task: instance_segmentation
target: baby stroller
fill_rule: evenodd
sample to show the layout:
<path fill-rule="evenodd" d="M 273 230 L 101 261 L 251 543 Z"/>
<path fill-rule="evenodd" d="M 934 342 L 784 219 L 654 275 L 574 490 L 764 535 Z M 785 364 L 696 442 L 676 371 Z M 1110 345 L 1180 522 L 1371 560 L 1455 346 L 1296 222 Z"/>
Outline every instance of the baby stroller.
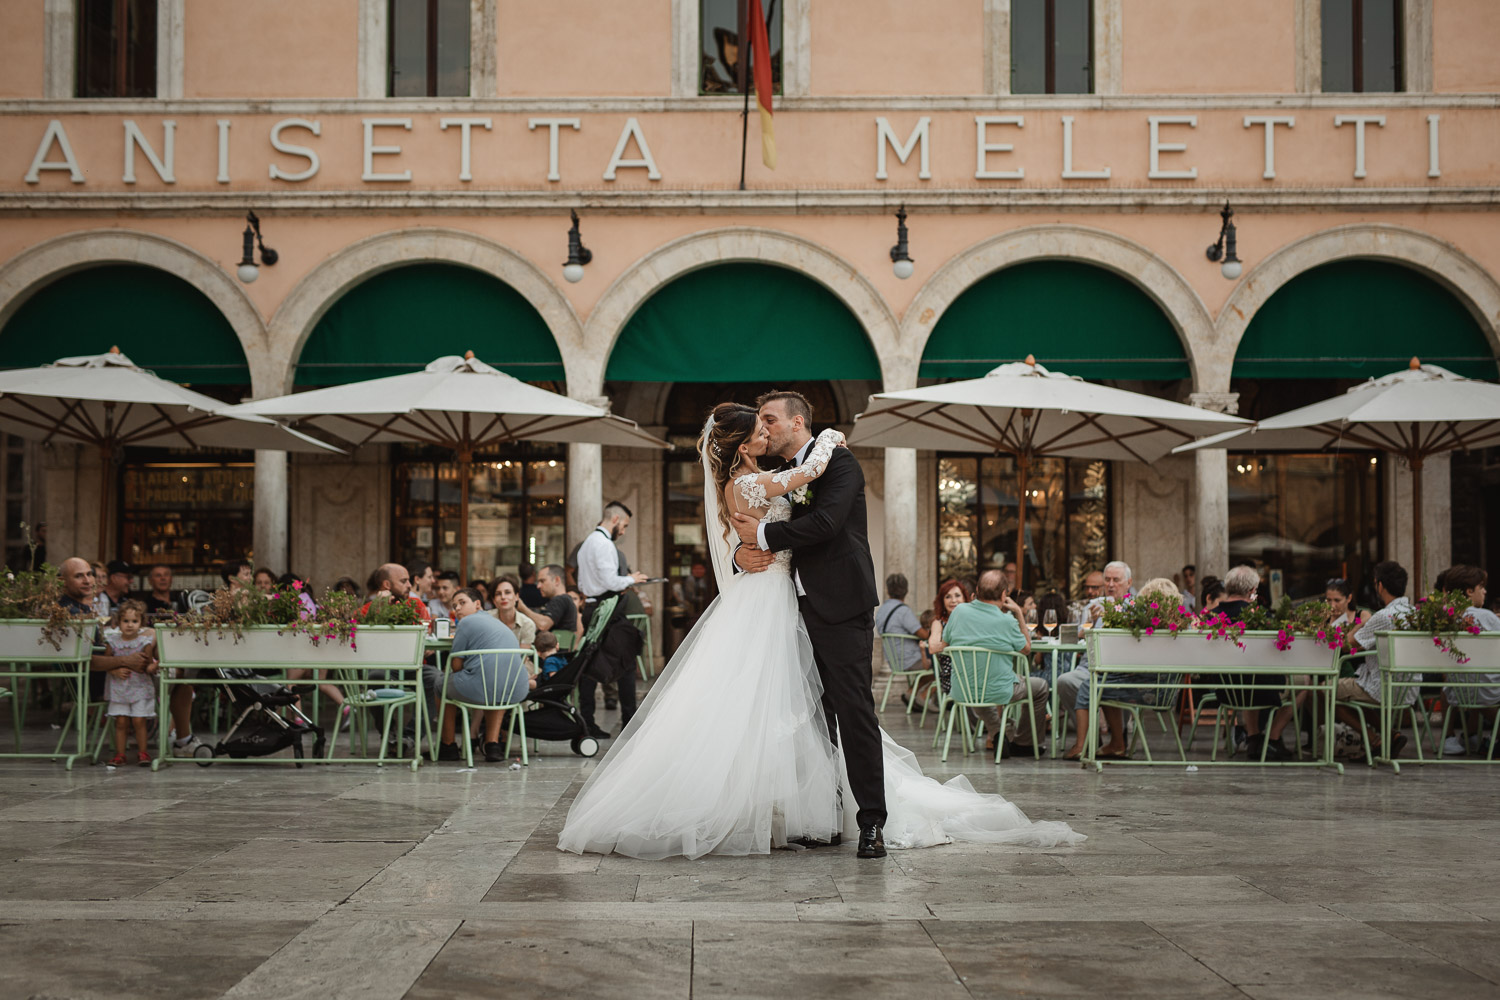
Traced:
<path fill-rule="evenodd" d="M 264 681 L 264 683 L 229 683 L 222 685 L 223 695 L 228 699 L 231 722 L 228 730 L 215 746 L 199 746 L 193 755 L 200 766 L 210 766 L 215 756 L 226 756 L 232 759 L 267 756 L 291 747 L 299 769 L 305 754 L 303 739 L 309 733 L 314 736 L 313 758 L 322 758 L 326 743 L 324 731 L 302 712 L 297 702 L 304 689 L 289 687 L 263 677 L 250 668 L 217 668 L 215 672 L 226 681 Z M 287 707 L 303 724 L 295 727 L 274 710 Z"/>
<path fill-rule="evenodd" d="M 539 679 L 537 688 L 529 693 L 525 704 L 524 735 L 534 740 L 569 741 L 573 753 L 586 757 L 594 757 L 600 749 L 599 741 L 588 734 L 586 721 L 571 698 L 593 659 L 598 655 L 604 630 L 617 621 L 633 628 L 625 619 L 625 608 L 617 596 L 600 602 L 577 649 L 572 653 L 566 666 L 544 679 Z"/>

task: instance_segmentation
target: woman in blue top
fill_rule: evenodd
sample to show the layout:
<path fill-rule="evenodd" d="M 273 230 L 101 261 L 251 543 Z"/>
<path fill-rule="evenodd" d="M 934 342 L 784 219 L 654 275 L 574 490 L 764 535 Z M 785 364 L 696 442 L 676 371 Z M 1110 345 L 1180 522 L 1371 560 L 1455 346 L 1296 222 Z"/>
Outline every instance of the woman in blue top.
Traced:
<path fill-rule="evenodd" d="M 521 656 L 513 654 L 460 655 L 469 650 L 520 649 L 513 632 L 493 616 L 477 613 L 483 610 L 480 594 L 472 588 L 464 588 L 456 592 L 448 608 L 457 623 L 448 664 L 451 671 L 447 690 L 450 699 L 477 704 L 518 704 L 527 696 L 529 677 Z M 503 710 L 484 712 L 484 737 L 483 750 L 486 760 L 494 762 L 505 760 L 498 739 L 504 716 Z M 439 760 L 457 760 L 463 757 L 454 740 L 458 708 L 450 703 L 444 712 Z"/>

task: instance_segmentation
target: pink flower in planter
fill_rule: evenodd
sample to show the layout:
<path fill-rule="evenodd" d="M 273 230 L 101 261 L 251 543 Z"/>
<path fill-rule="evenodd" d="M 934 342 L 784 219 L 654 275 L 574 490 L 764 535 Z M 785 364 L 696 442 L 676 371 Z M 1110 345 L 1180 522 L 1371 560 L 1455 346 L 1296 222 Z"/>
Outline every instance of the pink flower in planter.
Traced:
<path fill-rule="evenodd" d="M 1147 627 L 1144 631 L 1144 635 L 1152 635 L 1154 632 L 1154 627 Z"/>
<path fill-rule="evenodd" d="M 1183 614 L 1185 615 L 1189 613 L 1186 607 L 1180 604 L 1177 610 L 1179 614 Z"/>
<path fill-rule="evenodd" d="M 1151 626 L 1156 627 L 1160 625 L 1161 621 L 1160 617 L 1153 617 L 1150 622 Z"/>
<path fill-rule="evenodd" d="M 1442 647 L 1442 642 L 1441 638 L 1437 637 L 1433 637 L 1432 641 L 1435 646 Z"/>

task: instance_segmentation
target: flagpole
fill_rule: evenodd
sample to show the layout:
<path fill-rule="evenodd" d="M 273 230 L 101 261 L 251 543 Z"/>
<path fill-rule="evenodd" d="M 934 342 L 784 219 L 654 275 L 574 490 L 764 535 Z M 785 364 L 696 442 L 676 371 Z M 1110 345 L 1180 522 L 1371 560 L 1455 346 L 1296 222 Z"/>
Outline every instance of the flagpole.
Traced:
<path fill-rule="evenodd" d="M 749 88 L 750 43 L 748 25 L 748 3 L 744 0 L 739 0 L 738 9 L 738 31 L 739 51 L 736 69 L 737 83 L 744 96 L 742 115 L 742 147 L 739 190 L 745 190 L 746 155 L 748 131 Z"/>

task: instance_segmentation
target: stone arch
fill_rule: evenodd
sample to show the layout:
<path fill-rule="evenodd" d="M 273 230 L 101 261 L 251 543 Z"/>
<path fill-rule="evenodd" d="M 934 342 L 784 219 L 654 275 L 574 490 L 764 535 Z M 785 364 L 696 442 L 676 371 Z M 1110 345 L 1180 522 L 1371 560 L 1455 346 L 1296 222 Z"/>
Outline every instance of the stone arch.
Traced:
<path fill-rule="evenodd" d="M 886 302 L 857 268 L 830 250 L 800 236 L 756 227 L 725 227 L 681 237 L 645 255 L 614 280 L 591 311 L 584 327 L 589 382 L 595 394 L 601 393 L 608 359 L 622 330 L 635 311 L 657 291 L 681 275 L 720 263 L 749 261 L 784 266 L 809 277 L 830 290 L 859 321 L 873 347 L 887 388 L 892 388 L 893 362 L 899 355 L 899 324 Z"/>
<path fill-rule="evenodd" d="M 156 234 L 131 230 L 110 229 L 70 233 L 40 243 L 0 266 L 0 328 L 38 289 L 69 274 L 101 264 L 137 264 L 155 268 L 182 279 L 199 291 L 221 312 L 234 331 L 247 360 L 255 396 L 279 393 L 264 320 L 241 284 L 212 259 L 181 242 Z"/>
<path fill-rule="evenodd" d="M 1492 349 L 1500 357 L 1500 284 L 1479 264 L 1448 241 L 1420 231 L 1394 225 L 1360 223 L 1328 229 L 1297 239 L 1267 256 L 1234 289 L 1215 322 L 1212 364 L 1207 391 L 1228 391 L 1235 355 L 1254 315 L 1280 288 L 1305 271 L 1330 262 L 1362 258 L 1402 263 L 1437 281 L 1458 298 L 1477 320 Z"/>
<path fill-rule="evenodd" d="M 1171 264 L 1142 245 L 1112 232 L 1075 225 L 1041 225 L 1014 230 L 982 241 L 949 260 L 924 284 L 903 316 L 902 327 L 902 362 L 913 385 L 925 347 L 945 311 L 974 283 L 991 273 L 1017 264 L 1041 260 L 1072 260 L 1095 265 L 1124 277 L 1146 294 L 1165 314 L 1183 344 L 1195 387 L 1201 389 L 1198 352 L 1212 335 L 1214 323 L 1199 294 Z"/>
<path fill-rule="evenodd" d="M 582 327 L 568 299 L 538 267 L 517 252 L 475 234 L 459 230 L 429 227 L 405 229 L 364 238 L 329 257 L 303 277 L 275 312 L 268 326 L 269 338 L 282 365 L 278 392 L 290 392 L 297 360 L 315 326 L 332 304 L 357 284 L 382 272 L 413 263 L 448 263 L 476 269 L 510 286 L 538 311 L 558 344 L 571 394 L 580 383 L 579 360 L 583 342 Z"/>

